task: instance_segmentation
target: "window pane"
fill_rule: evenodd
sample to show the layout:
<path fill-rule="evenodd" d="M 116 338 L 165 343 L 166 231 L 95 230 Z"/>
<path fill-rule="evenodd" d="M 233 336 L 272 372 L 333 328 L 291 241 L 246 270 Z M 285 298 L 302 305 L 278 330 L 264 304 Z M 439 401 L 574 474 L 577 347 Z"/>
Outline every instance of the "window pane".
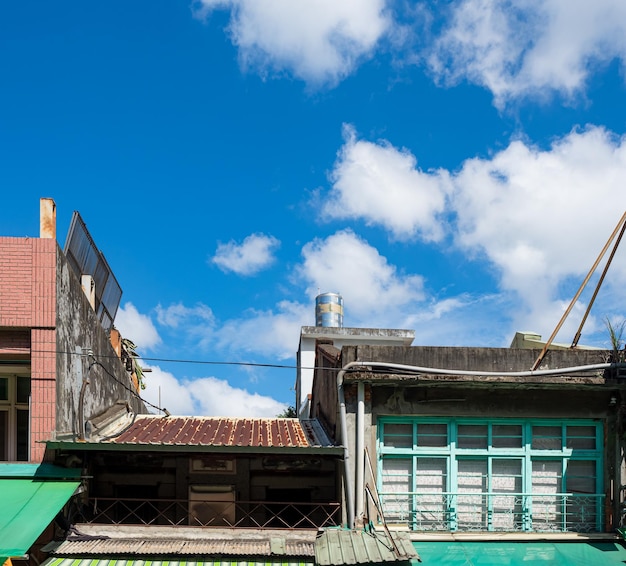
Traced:
<path fill-rule="evenodd" d="M 9 379 L 6 377 L 0 377 L 0 401 L 8 401 L 9 391 L 8 393 L 9 385 Z"/>
<path fill-rule="evenodd" d="M 596 475 L 596 465 L 595 461 L 584 461 L 570 460 L 567 465 L 566 472 L 566 491 L 573 493 L 595 493 Z"/>
<path fill-rule="evenodd" d="M 412 507 L 412 500 L 410 494 L 412 483 L 412 459 L 385 458 L 383 461 L 382 482 L 382 490 L 383 510 L 386 520 L 393 522 L 406 522 L 410 520 L 410 515 Z"/>
<path fill-rule="evenodd" d="M 29 445 L 29 414 L 28 410 L 18 410 L 16 411 L 17 429 L 16 458 L 19 461 L 28 461 Z"/>
<path fill-rule="evenodd" d="M 417 431 L 417 445 L 421 447 L 444 447 L 448 445 L 447 424 L 419 424 Z"/>
<path fill-rule="evenodd" d="M 488 428 L 487 425 L 458 425 L 458 434 L 457 443 L 459 448 L 465 448 L 474 449 L 487 448 L 487 432 Z"/>
<path fill-rule="evenodd" d="M 8 461 L 8 411 L 0 411 L 0 461 Z"/>
<path fill-rule="evenodd" d="M 524 519 L 522 511 L 522 498 L 520 494 L 522 490 L 522 461 L 515 459 L 493 459 L 492 464 L 491 493 L 491 504 L 493 515 L 493 529 L 503 531 L 515 531 L 522 530 L 524 525 Z"/>
<path fill-rule="evenodd" d="M 494 424 L 492 427 L 492 446 L 495 448 L 522 448 L 522 425 L 508 425 Z"/>
<path fill-rule="evenodd" d="M 458 465 L 458 487 L 457 506 L 458 512 L 457 517 L 459 529 L 472 530 L 482 530 L 487 528 L 487 460 L 459 460 Z"/>
<path fill-rule="evenodd" d="M 413 426 L 409 423 L 389 424 L 384 424 L 384 445 L 388 447 L 401 448 L 412 448 L 413 444 L 412 436 Z"/>
<path fill-rule="evenodd" d="M 596 427 L 592 425 L 590 426 L 567 426 L 566 431 L 567 438 L 566 447 L 574 449 L 596 449 Z"/>
<path fill-rule="evenodd" d="M 562 431 L 561 426 L 532 426 L 532 449 L 549 450 L 560 450 L 562 447 Z"/>
<path fill-rule="evenodd" d="M 16 402 L 19 403 L 27 404 L 29 401 L 31 386 L 31 382 L 30 377 L 23 377 L 17 376 L 17 391 Z"/>
<path fill-rule="evenodd" d="M 566 530 L 571 531 L 585 532 L 597 530 L 597 522 L 600 500 L 592 495 L 596 493 L 596 461 L 583 461 L 571 460 L 567 463 L 566 474 L 566 491 L 570 494 L 567 498 L 567 519 Z"/>
<path fill-rule="evenodd" d="M 415 528 L 419 530 L 440 530 L 449 528 L 447 521 L 447 498 L 443 492 L 447 491 L 447 459 L 439 458 L 418 458 L 416 465 L 416 493 L 415 516 Z"/>
<path fill-rule="evenodd" d="M 532 512 L 532 529 L 538 531 L 563 531 L 562 497 L 555 494 L 561 493 L 562 473 L 562 460 L 555 461 L 532 461 L 532 496 L 531 500 Z"/>

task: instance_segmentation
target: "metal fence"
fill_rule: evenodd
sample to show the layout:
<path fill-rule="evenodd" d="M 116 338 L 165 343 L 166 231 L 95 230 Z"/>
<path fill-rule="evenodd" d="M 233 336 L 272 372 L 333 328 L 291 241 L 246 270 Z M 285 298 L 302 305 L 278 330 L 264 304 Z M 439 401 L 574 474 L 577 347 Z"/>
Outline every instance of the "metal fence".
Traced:
<path fill-rule="evenodd" d="M 164 499 L 154 500 L 123 498 L 91 498 L 75 512 L 74 522 L 106 524 L 171 525 L 183 525 L 213 527 L 278 528 L 284 529 L 317 528 L 336 526 L 341 525 L 341 507 L 339 503 L 330 502 L 325 503 L 279 502 L 205 500 L 191 502 L 187 500 Z"/>
<path fill-rule="evenodd" d="M 405 525 L 411 530 L 432 531 L 568 532 L 601 532 L 602 527 L 604 495 L 563 493 L 548 494 L 526 493 L 422 493 L 396 493 L 384 492 L 380 494 L 384 517 L 387 523 Z"/>

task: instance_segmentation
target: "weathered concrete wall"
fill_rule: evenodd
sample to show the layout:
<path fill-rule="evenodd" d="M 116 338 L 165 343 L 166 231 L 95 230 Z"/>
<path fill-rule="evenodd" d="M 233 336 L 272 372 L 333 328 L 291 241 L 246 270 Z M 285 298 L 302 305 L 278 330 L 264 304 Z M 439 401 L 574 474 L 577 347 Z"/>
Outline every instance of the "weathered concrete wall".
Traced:
<path fill-rule="evenodd" d="M 612 499 L 610 486 L 621 485 L 624 472 L 623 415 L 626 411 L 626 380 L 618 379 L 601 370 L 591 372 L 537 378 L 497 376 L 456 376 L 424 372 L 418 375 L 402 375 L 398 370 L 370 370 L 366 368 L 345 374 L 344 395 L 346 403 L 350 475 L 355 479 L 356 447 L 357 383 L 365 383 L 365 445 L 372 459 L 373 472 L 376 477 L 376 446 L 378 435 L 377 424 L 379 417 L 391 415 L 456 417 L 594 419 L 601 421 L 604 427 L 606 465 L 604 483 L 607 488 L 607 527 L 615 526 L 620 504 L 619 496 Z M 494 372 L 522 372 L 530 370 L 540 351 L 496 348 L 345 346 L 332 371 L 332 356 L 318 354 L 315 366 L 326 365 L 317 371 L 313 391 L 315 416 L 329 420 L 329 431 L 337 440 L 340 429 L 338 419 L 331 420 L 337 409 L 336 380 L 337 370 L 354 361 L 382 362 L 429 368 Z M 611 352 L 587 350 L 571 351 L 550 351 L 539 369 L 559 369 L 606 363 Z"/>
<path fill-rule="evenodd" d="M 146 413 L 145 405 L 132 393 L 133 386 L 129 376 L 110 343 L 108 334 L 102 327 L 82 290 L 80 282 L 68 263 L 62 251 L 57 247 L 57 349 L 59 353 L 57 357 L 57 403 L 56 432 L 58 437 L 65 436 L 76 438 L 81 434 L 80 413 L 80 395 L 83 380 L 87 380 L 82 408 L 83 422 L 98 415 L 119 401 L 126 401 L 135 412 Z M 95 357 L 88 357 L 82 353 L 89 348 Z"/>

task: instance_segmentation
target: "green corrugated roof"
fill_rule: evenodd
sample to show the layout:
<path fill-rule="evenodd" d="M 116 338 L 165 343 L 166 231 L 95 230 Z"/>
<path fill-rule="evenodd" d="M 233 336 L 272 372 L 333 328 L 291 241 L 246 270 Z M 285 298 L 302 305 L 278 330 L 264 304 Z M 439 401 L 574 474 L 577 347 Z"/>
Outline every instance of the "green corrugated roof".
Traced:
<path fill-rule="evenodd" d="M 623 565 L 626 561 L 626 548 L 622 543 L 609 541 L 565 542 L 539 541 L 535 542 L 464 542 L 417 542 L 413 543 L 425 566 L 481 566 L 485 565 L 496 566 L 585 566 L 598 565 L 604 566 Z"/>
<path fill-rule="evenodd" d="M 397 562 L 408 562 L 419 559 L 407 533 L 402 532 L 388 533 L 383 531 L 367 532 L 359 530 L 327 529 L 316 540 L 315 549 L 316 563 L 320 566 L 340 566 L 360 564 L 379 564 Z"/>
<path fill-rule="evenodd" d="M 48 479 L 42 476 L 54 476 L 58 472 L 62 477 L 66 473 L 49 466 L 19 465 L 4 464 L 0 469 L 0 473 L 5 475 L 0 481 L 1 504 L 0 509 L 0 557 L 20 556 L 26 553 L 35 541 L 69 499 L 79 485 L 78 481 L 62 481 L 55 479 Z"/>

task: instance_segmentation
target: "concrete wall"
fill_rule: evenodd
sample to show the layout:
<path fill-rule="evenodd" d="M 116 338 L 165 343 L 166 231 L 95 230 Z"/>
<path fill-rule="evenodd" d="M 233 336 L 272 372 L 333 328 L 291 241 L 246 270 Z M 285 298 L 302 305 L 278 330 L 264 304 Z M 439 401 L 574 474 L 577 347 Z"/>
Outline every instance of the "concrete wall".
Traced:
<path fill-rule="evenodd" d="M 71 268 L 62 251 L 58 248 L 57 253 L 58 268 L 56 277 L 57 295 L 57 346 L 59 353 L 56 359 L 57 379 L 57 406 L 56 429 L 57 436 L 77 438 L 81 434 L 80 413 L 80 394 L 85 378 L 89 383 L 85 388 L 82 410 L 84 422 L 102 413 L 118 401 L 126 401 L 135 412 L 146 413 L 146 408 L 136 395 L 129 375 L 111 345 L 108 333 L 102 328 L 81 287 L 81 283 Z M 88 349 L 93 352 L 93 358 L 82 354 Z"/>

